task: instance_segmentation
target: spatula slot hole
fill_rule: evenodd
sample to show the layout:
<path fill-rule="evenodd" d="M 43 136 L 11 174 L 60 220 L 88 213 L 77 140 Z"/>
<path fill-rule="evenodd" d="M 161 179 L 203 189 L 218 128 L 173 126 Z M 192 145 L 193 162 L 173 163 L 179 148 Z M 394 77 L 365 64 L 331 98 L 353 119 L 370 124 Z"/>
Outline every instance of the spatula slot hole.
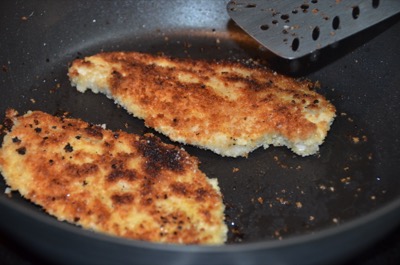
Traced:
<path fill-rule="evenodd" d="M 335 31 L 336 30 L 339 28 L 340 24 L 340 20 L 339 16 L 335 16 L 333 19 L 332 23 L 332 27 Z"/>
<path fill-rule="evenodd" d="M 281 14 L 281 19 L 287 21 L 289 20 L 289 15 L 287 14 L 283 14 L 282 16 Z"/>
<path fill-rule="evenodd" d="M 300 43 L 300 42 L 298 38 L 294 38 L 296 39 L 293 39 L 291 47 L 293 51 L 294 51 L 298 50 Z"/>
<path fill-rule="evenodd" d="M 264 31 L 269 29 L 269 25 L 265 24 L 264 24 L 260 26 L 260 29 Z"/>
<path fill-rule="evenodd" d="M 255 8 L 256 6 L 256 4 L 248 4 L 244 7 L 249 8 Z"/>
<path fill-rule="evenodd" d="M 357 19 L 359 17 L 360 13 L 360 8 L 358 6 L 354 6 L 352 9 L 352 15 L 353 19 Z"/>
<path fill-rule="evenodd" d="M 302 12 L 306 13 L 309 7 L 309 5 L 307 4 L 303 4 L 299 7 L 304 11 Z"/>
<path fill-rule="evenodd" d="M 379 0 L 372 0 L 372 6 L 373 8 L 377 8 L 379 6 L 380 2 Z"/>
<path fill-rule="evenodd" d="M 312 38 L 314 41 L 318 39 L 320 34 L 320 30 L 318 26 L 317 26 L 313 29 L 312 34 Z"/>

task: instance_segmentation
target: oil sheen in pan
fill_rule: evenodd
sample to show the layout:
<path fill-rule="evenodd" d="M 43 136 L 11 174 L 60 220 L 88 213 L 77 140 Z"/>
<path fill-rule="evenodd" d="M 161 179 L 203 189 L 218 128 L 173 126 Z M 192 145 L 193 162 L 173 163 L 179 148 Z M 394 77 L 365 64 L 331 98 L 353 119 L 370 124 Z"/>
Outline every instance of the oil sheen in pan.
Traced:
<path fill-rule="evenodd" d="M 198 157 L 201 162 L 200 168 L 211 178 L 218 178 L 226 207 L 226 221 L 229 227 L 228 243 L 249 242 L 272 239 L 282 239 L 294 235 L 309 233 L 323 228 L 337 225 L 365 214 L 386 202 L 387 184 L 374 175 L 373 141 L 370 137 L 363 121 L 353 118 L 351 113 L 345 113 L 341 111 L 343 97 L 329 85 L 320 80 L 323 87 L 318 91 L 327 97 L 337 108 L 337 117 L 318 155 L 307 157 L 299 157 L 283 147 L 256 150 L 246 158 L 225 158 L 208 151 L 189 146 L 183 146 L 189 153 Z M 252 60 L 263 58 L 261 63 L 265 63 L 265 53 L 250 39 L 220 33 L 213 29 L 187 32 L 158 32 L 151 36 L 137 36 L 133 39 L 113 39 L 91 45 L 69 53 L 63 62 L 49 58 L 44 63 L 48 65 L 31 90 L 32 94 L 27 98 L 20 111 L 31 109 L 39 109 L 54 113 L 58 111 L 69 111 L 71 115 L 93 123 L 107 124 L 109 129 L 120 129 L 135 133 L 154 132 L 166 142 L 170 142 L 167 138 L 143 126 L 143 122 L 130 116 L 122 109 L 115 106 L 112 101 L 103 96 L 90 93 L 80 94 L 71 87 L 66 76 L 66 63 L 76 58 L 103 51 L 122 50 L 131 50 L 154 53 L 162 53 L 173 56 L 209 59 Z"/>

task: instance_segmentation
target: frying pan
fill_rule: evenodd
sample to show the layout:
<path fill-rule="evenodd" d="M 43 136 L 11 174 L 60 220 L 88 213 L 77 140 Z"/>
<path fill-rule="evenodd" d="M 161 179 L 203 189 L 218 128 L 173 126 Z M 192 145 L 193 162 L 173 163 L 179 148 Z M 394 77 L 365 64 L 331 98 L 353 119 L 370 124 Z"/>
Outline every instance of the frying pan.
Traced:
<path fill-rule="evenodd" d="M 258 149 L 245 158 L 225 158 L 208 151 L 189 146 L 181 146 L 201 161 L 200 167 L 209 177 L 218 178 L 226 207 L 226 222 L 229 228 L 228 243 L 223 246 L 187 246 L 165 245 L 112 237 L 90 231 L 56 220 L 13 192 L 11 197 L 0 193 L 0 227 L 2 231 L 48 261 L 62 264 L 322 264 L 341 262 L 354 255 L 391 231 L 400 223 L 400 129 L 399 125 L 400 63 L 400 25 L 399 16 L 389 19 L 338 44 L 321 51 L 318 58 L 304 58 L 299 61 L 287 61 L 274 57 L 239 29 L 229 18 L 226 12 L 227 1 L 37 1 L 2 1 L 0 29 L 0 88 L 0 113 L 11 107 L 23 113 L 29 110 L 40 110 L 55 114 L 67 110 L 71 116 L 96 124 L 106 123 L 108 128 L 136 133 L 155 132 L 144 126 L 143 121 L 133 118 L 103 96 L 90 93 L 81 94 L 71 87 L 66 74 L 68 65 L 72 60 L 103 51 L 129 50 L 211 60 L 215 59 L 238 60 L 257 60 L 277 71 L 299 78 L 308 78 L 321 83 L 320 93 L 327 97 L 337 108 L 337 117 L 318 155 L 306 157 L 296 156 L 285 148 Z M 5 182 L 0 180 L 0 190 L 6 189 Z M 165 137 L 158 134 L 166 142 L 171 142 Z"/>

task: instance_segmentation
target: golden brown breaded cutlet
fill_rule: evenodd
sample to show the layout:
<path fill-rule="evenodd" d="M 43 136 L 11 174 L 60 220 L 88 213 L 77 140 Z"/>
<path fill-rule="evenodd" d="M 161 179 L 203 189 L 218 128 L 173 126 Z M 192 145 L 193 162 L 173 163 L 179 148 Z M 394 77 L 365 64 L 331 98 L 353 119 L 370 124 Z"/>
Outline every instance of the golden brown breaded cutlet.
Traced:
<path fill-rule="evenodd" d="M 77 119 L 57 117 L 38 111 L 29 112 L 21 117 L 13 110 L 8 110 L 5 124 L 9 130 L 5 136 L 0 151 L 0 171 L 11 190 L 18 190 L 22 196 L 39 205 L 47 212 L 61 221 L 67 221 L 95 231 L 128 238 L 156 242 L 183 244 L 222 244 L 226 241 L 227 228 L 224 222 L 224 207 L 221 194 L 216 179 L 209 179 L 198 169 L 198 160 L 178 147 L 162 143 L 158 138 L 150 134 L 140 136 L 120 131 L 113 132 Z"/>
<path fill-rule="evenodd" d="M 81 92 L 91 89 L 95 93 L 103 93 L 136 117 L 144 119 L 146 125 L 166 135 L 174 141 L 192 145 L 211 150 L 223 156 L 247 156 L 248 153 L 261 146 L 266 148 L 270 145 L 287 147 L 297 154 L 304 156 L 315 154 L 326 137 L 335 116 L 335 107 L 321 95 L 311 89 L 313 82 L 301 81 L 279 74 L 259 65 L 247 65 L 237 62 L 179 59 L 134 52 L 109 52 L 75 60 L 69 68 L 69 76 L 72 84 Z"/>

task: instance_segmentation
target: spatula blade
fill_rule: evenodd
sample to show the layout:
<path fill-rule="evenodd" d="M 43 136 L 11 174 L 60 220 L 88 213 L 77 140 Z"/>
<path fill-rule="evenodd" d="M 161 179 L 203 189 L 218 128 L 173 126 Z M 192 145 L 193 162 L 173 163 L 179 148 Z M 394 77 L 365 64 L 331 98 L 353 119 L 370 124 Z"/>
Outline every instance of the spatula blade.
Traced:
<path fill-rule="evenodd" d="M 246 32 L 269 50 L 279 56 L 288 59 L 294 59 L 302 57 L 337 42 L 380 22 L 400 12 L 400 0 L 316 0 L 302 1 L 280 0 L 242 0 L 238 1 L 230 1 L 227 6 L 228 13 L 233 20 Z"/>

